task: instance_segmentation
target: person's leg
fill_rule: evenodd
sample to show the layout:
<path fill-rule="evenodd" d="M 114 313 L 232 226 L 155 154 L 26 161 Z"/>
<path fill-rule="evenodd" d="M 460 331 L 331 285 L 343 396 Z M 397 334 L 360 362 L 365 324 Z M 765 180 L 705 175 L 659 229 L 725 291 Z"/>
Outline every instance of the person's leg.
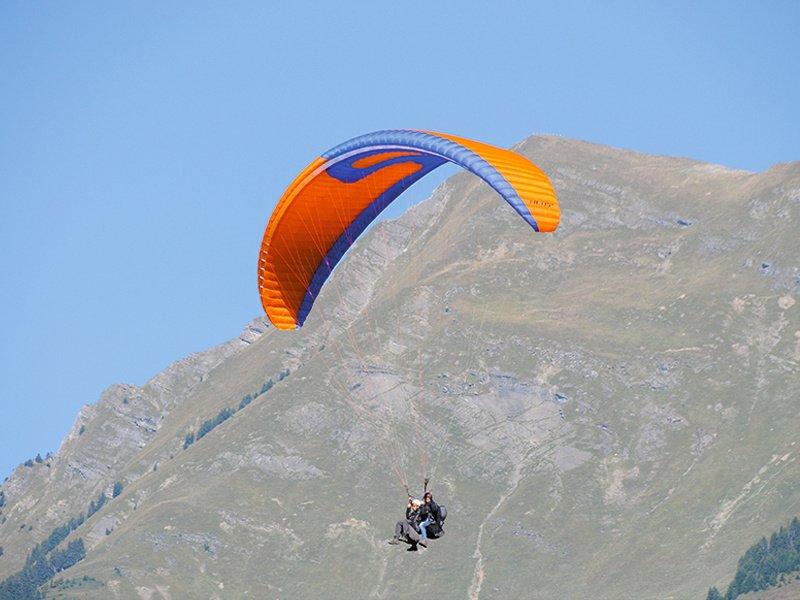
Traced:
<path fill-rule="evenodd" d="M 389 542 L 389 544 L 395 545 L 399 544 L 401 540 L 404 540 L 404 532 L 406 520 L 396 522 L 394 536 Z"/>
<path fill-rule="evenodd" d="M 407 537 L 412 544 L 416 544 L 420 539 L 420 535 L 411 525 L 407 520 L 406 523 L 406 533 Z"/>
<path fill-rule="evenodd" d="M 427 518 L 421 522 L 419 526 L 420 528 L 420 535 L 422 539 L 426 540 L 427 538 L 427 532 L 426 528 L 431 522 L 430 518 Z"/>

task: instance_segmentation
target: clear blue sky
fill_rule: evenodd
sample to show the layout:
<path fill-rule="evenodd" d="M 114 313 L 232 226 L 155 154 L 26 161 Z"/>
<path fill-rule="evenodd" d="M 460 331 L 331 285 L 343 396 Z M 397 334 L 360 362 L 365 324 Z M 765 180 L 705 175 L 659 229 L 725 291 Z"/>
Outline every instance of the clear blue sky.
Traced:
<path fill-rule="evenodd" d="M 752 170 L 800 158 L 800 2 L 607 3 L 375 2 L 298 3 L 64 2 L 5 1 L 0 10 L 0 478 L 25 458 L 56 449 L 82 404 L 95 401 L 102 389 L 114 382 L 142 383 L 175 359 L 233 336 L 260 311 L 254 271 L 261 234 L 274 202 L 297 171 L 316 154 L 349 137 L 376 129 L 398 127 L 436 129 L 508 146 L 533 132 L 547 132 L 655 153 L 682 155 Z"/>

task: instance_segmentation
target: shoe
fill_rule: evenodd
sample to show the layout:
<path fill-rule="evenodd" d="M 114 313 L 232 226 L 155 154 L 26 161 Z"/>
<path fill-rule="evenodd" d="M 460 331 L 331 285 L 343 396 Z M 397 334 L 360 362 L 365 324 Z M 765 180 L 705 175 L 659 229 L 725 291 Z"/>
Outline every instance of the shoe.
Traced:
<path fill-rule="evenodd" d="M 389 540 L 388 544 L 393 545 L 398 545 L 400 544 L 400 540 L 396 537 L 394 537 L 390 540 Z"/>
<path fill-rule="evenodd" d="M 419 539 L 421 540 L 417 543 L 424 548 L 427 548 L 427 540 L 425 539 Z"/>

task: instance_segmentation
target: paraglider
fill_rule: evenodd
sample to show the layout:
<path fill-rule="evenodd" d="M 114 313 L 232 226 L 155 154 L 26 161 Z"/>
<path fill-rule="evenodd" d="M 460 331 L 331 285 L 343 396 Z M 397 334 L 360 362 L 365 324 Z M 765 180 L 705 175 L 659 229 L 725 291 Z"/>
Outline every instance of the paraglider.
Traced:
<path fill-rule="evenodd" d="M 294 329 L 302 326 L 325 282 L 349 247 L 379 214 L 405 190 L 425 175 L 445 163 L 454 163 L 484 180 L 537 232 L 552 232 L 558 227 L 560 214 L 556 194 L 546 174 L 528 159 L 517 153 L 479 142 L 446 134 L 413 130 L 384 130 L 356 137 L 333 148 L 312 161 L 290 184 L 274 209 L 263 237 L 258 264 L 258 285 L 262 305 L 270 320 L 277 329 Z"/>
<path fill-rule="evenodd" d="M 356 137 L 335 147 L 316 158 L 292 181 L 276 205 L 263 235 L 258 264 L 258 284 L 262 306 L 276 329 L 288 330 L 302 327 L 326 281 L 349 248 L 386 207 L 415 182 L 445 163 L 453 163 L 477 176 L 497 192 L 535 232 L 553 232 L 559 224 L 560 212 L 555 192 L 546 174 L 536 165 L 520 154 L 483 143 L 442 133 L 414 130 L 384 130 Z M 394 447 L 390 453 L 395 461 L 395 471 L 408 496 L 405 517 L 397 522 L 391 544 L 407 543 L 412 551 L 445 534 L 442 526 L 447 515 L 446 507 L 436 503 L 428 489 L 429 477 L 425 474 L 423 501 L 410 494 L 399 464 L 399 454 Z M 376 421 L 376 429 L 381 430 L 377 415 L 367 414 L 367 420 Z M 350 403 L 357 412 L 364 413 L 357 403 Z M 423 472 L 427 473 L 427 458 L 421 464 Z"/>

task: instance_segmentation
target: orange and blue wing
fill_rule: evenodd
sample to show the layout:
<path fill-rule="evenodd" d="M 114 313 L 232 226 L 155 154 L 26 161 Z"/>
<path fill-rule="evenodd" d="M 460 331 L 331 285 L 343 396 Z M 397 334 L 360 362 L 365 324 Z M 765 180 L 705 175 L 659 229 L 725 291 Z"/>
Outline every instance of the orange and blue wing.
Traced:
<path fill-rule="evenodd" d="M 546 174 L 528 159 L 514 152 L 471 140 L 440 133 L 411 130 L 387 130 L 359 136 L 333 148 L 309 164 L 287 188 L 273 212 L 263 237 L 258 266 L 258 282 L 262 304 L 272 323 L 281 330 L 301 327 L 323 285 L 349 247 L 379 214 L 406 189 L 428 173 L 447 162 L 454 163 L 483 179 L 537 232 L 553 232 L 558 225 L 560 213 L 556 194 Z"/>

